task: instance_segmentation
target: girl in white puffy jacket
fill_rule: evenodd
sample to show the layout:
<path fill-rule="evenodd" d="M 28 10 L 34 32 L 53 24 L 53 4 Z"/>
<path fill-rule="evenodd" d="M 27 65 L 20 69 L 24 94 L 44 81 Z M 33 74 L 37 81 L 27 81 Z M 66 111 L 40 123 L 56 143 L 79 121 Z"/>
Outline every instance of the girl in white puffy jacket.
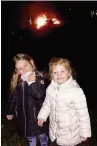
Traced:
<path fill-rule="evenodd" d="M 49 115 L 49 122 L 50 120 L 49 127 L 49 135 L 52 142 L 56 141 L 57 145 L 62 146 L 74 146 L 79 144 L 87 140 L 87 138 L 91 137 L 91 130 L 90 119 L 88 111 L 86 99 L 85 95 L 83 91 L 79 86 L 77 82 L 72 77 L 72 69 L 68 60 L 63 58 L 59 58 L 53 57 L 55 58 L 52 58 L 49 64 L 49 68 L 51 80 L 51 82 L 46 91 L 46 97 L 42 107 L 38 115 L 38 124 L 39 126 L 43 126 L 43 124 L 47 119 Z"/>

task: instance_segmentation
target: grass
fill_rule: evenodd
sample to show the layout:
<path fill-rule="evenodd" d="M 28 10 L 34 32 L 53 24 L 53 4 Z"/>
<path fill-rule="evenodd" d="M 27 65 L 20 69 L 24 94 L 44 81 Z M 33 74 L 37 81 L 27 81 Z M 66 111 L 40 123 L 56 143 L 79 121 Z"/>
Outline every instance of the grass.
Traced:
<path fill-rule="evenodd" d="M 1 120 L 1 145 L 4 146 L 19 146 L 20 143 L 22 146 L 28 146 L 27 141 L 27 139 L 23 138 L 20 139 L 16 131 L 15 126 L 15 120 L 14 119 L 10 121 L 9 122 L 6 118 L 2 117 Z"/>

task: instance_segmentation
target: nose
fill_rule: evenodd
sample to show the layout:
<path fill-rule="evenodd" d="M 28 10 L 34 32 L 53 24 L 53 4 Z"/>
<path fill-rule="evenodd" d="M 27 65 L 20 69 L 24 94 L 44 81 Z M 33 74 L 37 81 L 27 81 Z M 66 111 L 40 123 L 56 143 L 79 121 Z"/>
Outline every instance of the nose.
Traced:
<path fill-rule="evenodd" d="M 61 73 L 57 73 L 57 77 L 60 77 L 61 75 Z"/>
<path fill-rule="evenodd" d="M 22 68 L 22 74 L 25 74 L 26 72 L 25 68 Z"/>

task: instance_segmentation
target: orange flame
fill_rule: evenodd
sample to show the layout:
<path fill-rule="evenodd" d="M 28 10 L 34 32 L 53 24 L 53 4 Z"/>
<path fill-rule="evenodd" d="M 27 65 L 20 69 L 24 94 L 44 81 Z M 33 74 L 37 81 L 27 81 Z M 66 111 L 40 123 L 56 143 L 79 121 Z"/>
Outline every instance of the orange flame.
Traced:
<path fill-rule="evenodd" d="M 37 29 L 39 29 L 47 24 L 47 20 L 48 20 L 45 14 L 43 15 L 41 15 L 36 18 L 36 25 Z"/>
<path fill-rule="evenodd" d="M 54 24 L 61 24 L 61 22 L 55 18 L 52 18 L 53 25 Z"/>

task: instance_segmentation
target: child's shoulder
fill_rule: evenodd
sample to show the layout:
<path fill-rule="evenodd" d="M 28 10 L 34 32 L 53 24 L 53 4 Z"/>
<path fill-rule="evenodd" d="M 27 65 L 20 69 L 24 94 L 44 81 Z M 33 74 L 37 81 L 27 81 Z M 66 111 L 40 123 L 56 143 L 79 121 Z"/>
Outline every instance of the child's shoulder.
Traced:
<path fill-rule="evenodd" d="M 75 97 L 73 98 L 77 97 L 78 98 L 80 96 L 84 96 L 85 94 L 82 88 L 78 85 L 74 86 L 71 88 L 71 93 L 72 97 Z"/>
<path fill-rule="evenodd" d="M 43 76 L 41 72 L 36 72 L 36 78 L 39 79 L 43 79 Z"/>
<path fill-rule="evenodd" d="M 40 82 L 41 85 L 44 85 L 45 84 L 44 79 L 42 75 L 42 74 L 37 73 L 36 76 L 36 81 Z"/>
<path fill-rule="evenodd" d="M 46 91 L 47 93 L 51 93 L 52 89 L 51 83 L 47 86 Z"/>
<path fill-rule="evenodd" d="M 83 89 L 78 85 L 80 84 L 76 84 L 72 86 L 71 90 L 74 92 L 74 91 L 77 92 L 83 92 Z"/>
<path fill-rule="evenodd" d="M 35 71 L 36 76 L 40 76 L 43 77 L 43 75 L 42 71 L 37 71 L 39 70 Z"/>

